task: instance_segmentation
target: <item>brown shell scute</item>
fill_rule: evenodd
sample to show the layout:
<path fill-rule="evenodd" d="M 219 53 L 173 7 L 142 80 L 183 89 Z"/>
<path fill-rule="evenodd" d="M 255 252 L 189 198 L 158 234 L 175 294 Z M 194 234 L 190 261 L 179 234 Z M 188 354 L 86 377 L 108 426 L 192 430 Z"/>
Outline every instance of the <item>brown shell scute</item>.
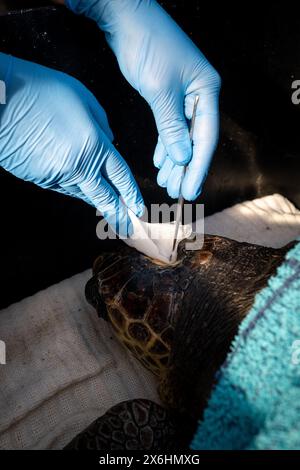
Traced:
<path fill-rule="evenodd" d="M 138 276 L 134 276 L 123 288 L 119 294 L 119 298 L 115 299 L 122 308 L 126 311 L 128 316 L 134 319 L 140 319 L 144 318 L 146 313 L 148 309 L 151 304 L 154 294 L 152 285 L 145 279 L 141 281 Z"/>
<path fill-rule="evenodd" d="M 147 325 L 146 325 L 141 322 L 131 322 L 130 324 L 129 322 L 128 332 L 129 336 L 135 339 L 137 342 L 146 343 L 151 339 L 151 333 Z"/>

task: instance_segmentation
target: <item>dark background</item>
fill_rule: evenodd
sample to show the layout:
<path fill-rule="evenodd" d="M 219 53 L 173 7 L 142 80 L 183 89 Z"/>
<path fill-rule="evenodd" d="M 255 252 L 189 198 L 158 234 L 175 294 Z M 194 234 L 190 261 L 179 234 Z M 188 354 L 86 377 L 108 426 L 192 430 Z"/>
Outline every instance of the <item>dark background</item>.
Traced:
<path fill-rule="evenodd" d="M 206 215 L 243 200 L 275 192 L 285 195 L 300 208 L 300 158 L 299 117 L 300 107 L 291 103 L 291 85 L 293 80 L 300 79 L 300 22 L 299 7 L 283 2 L 264 2 L 264 9 L 252 2 L 205 2 L 201 0 L 167 0 L 160 2 L 191 37 L 219 72 L 223 81 L 221 100 L 222 121 L 220 143 L 200 201 L 204 202 Z M 62 70 L 79 78 L 93 91 L 106 110 L 116 138 L 116 144 L 136 175 L 147 203 L 168 201 L 167 195 L 156 186 L 156 171 L 151 163 L 157 135 L 152 116 L 147 104 L 127 83 L 119 71 L 116 61 L 102 34 L 93 22 L 74 15 L 63 7 L 37 8 L 50 2 L 0 2 L 0 50 L 30 60 Z M 1 238 L 0 251 L 1 267 L 0 280 L 1 286 L 0 307 L 7 305 L 75 273 L 90 267 L 94 258 L 105 248 L 118 242 L 100 242 L 95 235 L 96 222 L 95 210 L 80 201 L 51 192 L 21 181 L 1 170 L 0 175 L 1 218 Z"/>

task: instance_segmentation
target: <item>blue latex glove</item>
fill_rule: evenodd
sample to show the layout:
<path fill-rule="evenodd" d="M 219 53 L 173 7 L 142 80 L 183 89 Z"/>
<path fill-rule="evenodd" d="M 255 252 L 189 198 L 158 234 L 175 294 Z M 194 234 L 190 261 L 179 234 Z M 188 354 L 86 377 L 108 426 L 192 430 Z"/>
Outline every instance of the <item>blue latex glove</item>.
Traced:
<path fill-rule="evenodd" d="M 131 230 L 131 224 L 127 216 L 127 208 L 120 201 L 120 195 L 127 206 L 131 208 L 135 214 L 140 215 L 143 211 L 143 200 L 133 176 L 129 168 L 112 143 L 113 135 L 110 129 L 105 112 L 91 92 L 77 80 L 63 73 L 0 53 L 0 79 L 5 81 L 7 89 L 7 104 L 0 107 L 0 165 L 19 178 L 32 182 L 44 188 L 55 190 L 64 194 L 80 198 L 99 209 L 105 218 L 118 233 L 125 237 Z"/>
<path fill-rule="evenodd" d="M 178 197 L 183 169 L 182 165 L 190 164 L 182 185 L 182 193 L 185 199 L 193 200 L 200 194 L 218 139 L 219 120 L 218 105 L 220 79 L 218 74 L 195 45 L 155 0 L 65 0 L 66 5 L 76 13 L 82 13 L 96 21 L 101 29 L 106 33 L 106 37 L 118 60 L 121 71 L 132 86 L 147 100 L 153 111 L 159 135 L 158 141 L 154 156 L 154 165 L 160 169 L 158 176 L 158 185 L 167 188 L 169 195 L 174 198 Z M 195 125 L 193 148 L 190 143 L 187 120 L 191 118 L 194 100 L 196 95 L 200 97 Z"/>

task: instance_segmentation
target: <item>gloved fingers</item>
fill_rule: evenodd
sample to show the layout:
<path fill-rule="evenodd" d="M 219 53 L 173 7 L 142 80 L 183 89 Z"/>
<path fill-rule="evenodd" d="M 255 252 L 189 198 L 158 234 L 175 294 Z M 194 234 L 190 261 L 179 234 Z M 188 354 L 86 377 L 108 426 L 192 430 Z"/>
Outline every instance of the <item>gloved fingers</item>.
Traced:
<path fill-rule="evenodd" d="M 192 118 L 194 107 L 195 101 L 197 96 L 199 98 L 196 111 L 196 116 L 201 115 L 208 114 L 206 115 L 215 114 L 219 115 L 219 91 L 214 88 L 208 90 L 203 88 L 195 89 L 194 87 L 194 91 L 186 95 L 185 100 L 184 106 L 185 114 L 186 118 L 190 120 Z"/>
<path fill-rule="evenodd" d="M 46 188 L 51 190 L 70 197 L 81 199 L 90 205 L 90 202 L 86 196 L 85 196 L 77 185 L 62 186 L 58 184 L 56 185 L 52 185 L 52 186 L 48 188 Z"/>
<path fill-rule="evenodd" d="M 167 156 L 162 168 L 159 173 L 157 179 L 160 186 L 167 188 L 168 195 L 173 199 L 177 199 L 181 193 L 181 185 L 183 180 L 184 166 L 180 165 L 176 165 L 172 162 L 168 156 Z"/>
<path fill-rule="evenodd" d="M 191 93 L 185 97 L 185 106 L 184 104 L 185 111 L 185 115 L 188 120 L 191 120 L 193 114 L 195 101 L 196 100 L 197 94 L 195 93 Z M 196 114 L 197 113 L 199 113 L 200 99 L 200 90 L 198 94 L 199 100 L 197 106 Z"/>
<path fill-rule="evenodd" d="M 192 151 L 187 122 L 184 113 L 184 105 L 183 100 L 178 95 L 179 91 L 176 97 L 164 97 L 160 96 L 155 101 L 152 106 L 153 111 L 160 138 L 170 158 L 175 164 L 185 165 L 191 160 Z"/>
<path fill-rule="evenodd" d="M 90 205 L 90 201 L 89 200 L 83 193 L 77 185 L 74 185 L 65 187 L 60 186 L 53 188 L 56 191 L 67 196 L 77 198 L 82 200 L 88 204 Z"/>
<path fill-rule="evenodd" d="M 89 181 L 82 181 L 79 185 L 80 189 L 90 202 L 93 205 L 98 209 L 114 231 L 123 238 L 132 235 L 133 231 L 132 223 L 128 214 L 127 208 L 123 203 L 121 199 L 101 174 L 98 175 L 98 176 Z"/>
<path fill-rule="evenodd" d="M 195 137 L 193 148 L 193 156 L 191 161 L 187 168 L 186 174 L 182 184 L 182 195 L 186 200 L 191 201 L 197 198 L 200 194 L 207 175 L 216 144 L 217 140 L 217 133 L 216 129 L 218 126 L 217 122 L 219 117 L 215 115 L 206 116 L 200 116 L 196 127 L 195 128 L 197 137 Z M 201 139 L 198 135 L 206 137 Z"/>
<path fill-rule="evenodd" d="M 140 190 L 129 167 L 125 161 L 111 143 L 110 145 L 109 154 L 103 163 L 101 171 L 106 180 L 118 195 L 121 196 L 124 202 L 134 213 L 138 217 L 142 216 L 144 209 L 144 202 Z"/>
<path fill-rule="evenodd" d="M 167 153 L 165 148 L 159 136 L 158 138 L 157 144 L 156 146 L 153 159 L 154 163 L 154 165 L 156 168 L 161 169 L 164 162 L 167 156 Z"/>
<path fill-rule="evenodd" d="M 167 191 L 170 197 L 177 200 L 181 193 L 181 185 L 183 181 L 184 167 L 178 165 L 174 165 L 174 167 L 171 172 L 168 179 L 167 184 Z"/>
<path fill-rule="evenodd" d="M 209 169 L 210 164 L 217 144 L 219 132 L 218 96 L 215 94 L 199 94 L 199 99 L 194 126 L 193 139 L 192 158 L 188 166 L 187 171 L 182 184 L 182 194 L 185 199 L 191 201 L 197 198 L 200 194 Z M 191 118 L 193 110 L 194 96 L 190 97 L 186 101 L 186 113 L 188 118 Z"/>
<path fill-rule="evenodd" d="M 158 173 L 157 177 L 157 181 L 158 185 L 164 188 L 167 188 L 168 180 L 174 167 L 176 166 L 172 160 L 167 156 L 162 166 L 162 167 Z"/>
<path fill-rule="evenodd" d="M 103 108 L 99 103 L 96 98 L 90 91 L 86 89 L 87 91 L 88 104 L 91 112 L 95 121 L 97 122 L 99 126 L 103 131 L 111 142 L 114 140 L 114 136 L 109 124 L 106 112 Z"/>

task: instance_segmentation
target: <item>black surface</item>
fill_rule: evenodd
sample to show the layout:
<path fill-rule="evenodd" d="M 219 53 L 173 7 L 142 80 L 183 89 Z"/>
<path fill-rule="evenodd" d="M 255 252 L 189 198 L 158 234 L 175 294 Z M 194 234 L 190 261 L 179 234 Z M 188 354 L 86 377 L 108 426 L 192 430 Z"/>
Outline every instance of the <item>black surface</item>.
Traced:
<path fill-rule="evenodd" d="M 161 2 L 198 45 L 221 74 L 223 81 L 221 100 L 222 117 L 222 133 L 218 150 L 200 201 L 205 203 L 206 214 L 212 213 L 236 202 L 277 191 L 287 196 L 300 207 L 299 122 L 300 107 L 291 103 L 291 84 L 294 79 L 300 79 L 300 17 L 293 6 L 293 12 L 281 2 L 266 2 L 268 7 L 265 14 L 252 3 L 228 2 L 224 5 L 211 2 L 204 7 L 202 0 Z M 147 202 L 168 200 L 164 191 L 155 190 L 156 171 L 151 162 L 156 139 L 156 131 L 151 113 L 146 103 L 130 86 L 120 73 L 115 59 L 105 42 L 104 37 L 93 22 L 76 16 L 64 8 L 50 7 L 0 16 L 0 50 L 68 72 L 83 81 L 95 94 L 106 110 L 120 150 L 132 168 L 140 183 Z M 91 266 L 93 259 L 107 244 L 96 239 L 95 230 L 97 221 L 94 209 L 81 202 L 36 187 L 18 180 L 2 171 L 0 175 L 1 219 L 1 292 L 0 307 L 16 301 L 68 276 Z"/>

